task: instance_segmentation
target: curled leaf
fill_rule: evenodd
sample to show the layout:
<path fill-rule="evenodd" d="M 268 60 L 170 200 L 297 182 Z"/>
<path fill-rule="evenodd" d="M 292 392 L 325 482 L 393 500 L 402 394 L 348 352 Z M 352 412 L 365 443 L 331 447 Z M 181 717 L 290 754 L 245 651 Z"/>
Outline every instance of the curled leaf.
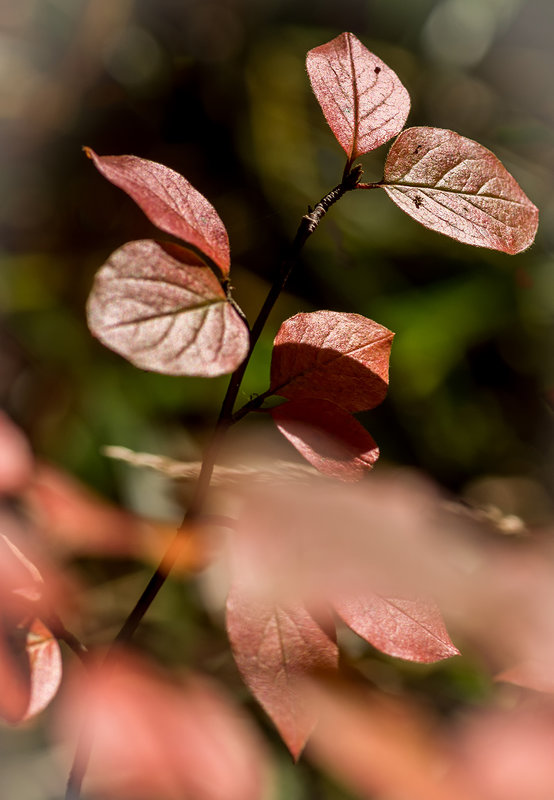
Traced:
<path fill-rule="evenodd" d="M 333 403 L 326 400 L 301 399 L 289 402 L 274 408 L 270 412 L 279 430 L 306 459 L 323 474 L 346 481 L 355 481 L 360 479 L 367 470 L 372 468 L 379 455 L 379 449 L 370 435 L 365 429 L 352 415 Z"/>
<path fill-rule="evenodd" d="M 217 264 L 225 277 L 229 273 L 230 255 L 227 231 L 213 206 L 180 174 L 159 163 L 129 155 L 113 156 L 99 156 L 88 146 L 85 151 L 102 175 L 112 183 L 125 191 L 138 205 L 154 225 L 188 243 L 197 247 Z"/>
<path fill-rule="evenodd" d="M 373 54 L 351 33 L 346 32 L 327 43 L 309 51 L 306 64 L 313 90 L 331 129 L 350 160 L 373 150 L 386 142 L 402 130 L 410 109 L 409 94 L 395 73 L 383 61 Z"/>
<path fill-rule="evenodd" d="M 275 339 L 271 365 L 271 389 L 273 393 L 292 400 L 307 398 L 327 400 L 349 411 L 355 412 L 373 408 L 383 401 L 387 391 L 389 355 L 394 334 L 382 326 L 358 314 L 326 311 L 297 314 L 283 323 Z"/>
<path fill-rule="evenodd" d="M 391 147 L 385 165 L 383 187 L 391 199 L 410 216 L 428 228 L 465 243 L 501 251 L 510 254 L 516 254 L 528 248 L 534 240 L 538 224 L 538 211 L 497 157 L 483 146 L 452 131 L 426 127 L 417 127 L 404 130 Z"/>
<path fill-rule="evenodd" d="M 169 244 L 163 245 L 152 240 L 141 240 L 128 243 L 113 253 L 97 274 L 87 307 L 89 328 L 100 341 L 138 367 L 166 374 L 211 377 L 233 372 L 246 356 L 249 345 L 249 334 L 246 326 L 228 300 L 213 272 L 191 251 Z"/>
<path fill-rule="evenodd" d="M 459 655 L 459 652 L 450 640 L 439 610 L 433 602 L 402 598 L 383 597 L 373 593 L 359 597 L 335 600 L 333 604 L 337 612 L 350 628 L 375 647 L 386 654 L 411 661 L 427 663 Z"/>
<path fill-rule="evenodd" d="M 235 584 L 229 595 L 227 603 L 227 628 L 235 660 L 245 682 L 275 724 L 294 758 L 298 758 L 317 720 L 317 710 L 305 698 L 302 681 L 320 672 L 336 670 L 339 649 L 303 606 L 287 607 L 265 601 L 256 595 L 251 596 Z"/>

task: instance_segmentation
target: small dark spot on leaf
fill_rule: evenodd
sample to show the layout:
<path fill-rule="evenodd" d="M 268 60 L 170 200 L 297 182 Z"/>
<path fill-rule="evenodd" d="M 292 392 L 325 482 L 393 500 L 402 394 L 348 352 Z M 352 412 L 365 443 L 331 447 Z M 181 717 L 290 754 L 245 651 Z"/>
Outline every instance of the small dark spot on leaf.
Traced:
<path fill-rule="evenodd" d="M 419 209 L 423 203 L 423 200 L 421 196 L 417 195 L 414 198 L 414 203 L 417 209 L 418 208 Z"/>
<path fill-rule="evenodd" d="M 414 154 L 418 154 L 422 147 L 421 143 L 420 145 L 418 145 L 414 151 Z"/>
<path fill-rule="evenodd" d="M 381 68 L 378 66 L 377 65 L 374 69 L 375 74 L 377 74 L 377 75 L 381 72 Z"/>

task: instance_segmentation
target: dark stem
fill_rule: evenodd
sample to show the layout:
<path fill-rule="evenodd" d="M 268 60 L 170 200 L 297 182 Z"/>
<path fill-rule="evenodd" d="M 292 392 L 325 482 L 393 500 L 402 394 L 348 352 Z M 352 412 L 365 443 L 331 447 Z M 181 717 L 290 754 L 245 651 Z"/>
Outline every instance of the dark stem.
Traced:
<path fill-rule="evenodd" d="M 90 666 L 90 655 L 87 647 L 72 633 L 67 629 L 58 615 L 54 612 L 49 612 L 42 620 L 58 641 L 62 641 L 68 646 L 87 668 Z"/>
<path fill-rule="evenodd" d="M 303 216 L 287 256 L 281 266 L 250 332 L 250 346 L 246 358 L 231 376 L 218 419 L 211 439 L 206 449 L 193 497 L 175 537 L 166 551 L 159 565 L 114 640 L 106 658 L 112 658 L 119 645 L 130 640 L 164 583 L 187 541 L 187 524 L 201 517 L 209 489 L 211 478 L 222 442 L 228 429 L 234 421 L 233 412 L 242 381 L 254 349 L 272 310 L 289 277 L 303 247 L 331 206 L 347 192 L 356 188 L 362 173 L 362 168 L 358 165 L 344 176 L 342 182 L 322 198 L 311 212 Z M 89 761 L 93 735 L 87 726 L 81 733 L 67 787 L 65 800 L 79 800 L 82 784 Z"/>

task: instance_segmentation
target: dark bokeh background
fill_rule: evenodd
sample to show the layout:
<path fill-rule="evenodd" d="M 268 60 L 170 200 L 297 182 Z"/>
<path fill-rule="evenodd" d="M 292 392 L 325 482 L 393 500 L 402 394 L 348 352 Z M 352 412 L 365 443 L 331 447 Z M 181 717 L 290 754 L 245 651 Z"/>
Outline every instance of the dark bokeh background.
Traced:
<path fill-rule="evenodd" d="M 0 0 L 0 156 L 2 163 L 0 222 L 0 403 L 28 434 L 36 452 L 125 506 L 152 515 L 175 516 L 174 497 L 149 474 L 107 461 L 99 449 L 107 444 L 195 459 L 218 411 L 227 380 L 174 379 L 138 371 L 92 339 L 86 327 L 85 304 L 95 271 L 124 241 L 158 235 L 134 203 L 97 173 L 80 149 L 87 144 L 101 154 L 130 153 L 159 161 L 179 171 L 215 205 L 230 233 L 236 297 L 252 320 L 304 211 L 340 180 L 344 159 L 312 95 L 304 66 L 305 51 L 349 29 L 393 68 L 412 94 L 409 123 L 451 128 L 486 145 L 498 155 L 542 212 L 538 240 L 526 254 L 511 257 L 459 244 L 419 227 L 379 192 L 352 193 L 333 209 L 307 247 L 249 368 L 243 396 L 266 389 L 271 342 L 281 320 L 301 310 L 325 308 L 363 313 L 395 331 L 389 397 L 381 407 L 361 417 L 381 448 L 383 461 L 420 467 L 450 490 L 542 523 L 550 512 L 552 448 L 554 261 L 554 92 L 554 4 L 547 0 L 148 0 Z M 230 660 L 224 636 L 212 633 L 194 594 L 177 581 L 159 601 L 140 641 L 167 661 L 183 659 L 209 669 L 210 654 Z M 119 584 L 96 564 L 87 581 L 99 588 L 95 613 L 109 618 L 106 629 L 90 621 L 99 639 L 106 642 L 144 583 L 145 573 L 122 570 Z M 435 702 L 480 694 L 483 677 L 456 662 L 428 681 Z M 14 760 L 9 794 L 32 799 L 56 796 L 59 778 L 38 786 Z M 307 769 L 294 777 L 280 748 L 282 796 L 302 797 L 314 778 Z M 387 146 L 362 159 L 368 180 L 380 180 Z M 426 687 L 426 674 L 406 666 L 402 680 Z"/>

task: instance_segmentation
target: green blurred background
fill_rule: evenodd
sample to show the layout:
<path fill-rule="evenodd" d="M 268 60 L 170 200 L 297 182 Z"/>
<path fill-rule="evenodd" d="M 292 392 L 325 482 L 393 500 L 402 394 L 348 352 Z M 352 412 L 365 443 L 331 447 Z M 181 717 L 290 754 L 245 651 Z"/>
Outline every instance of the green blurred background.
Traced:
<path fill-rule="evenodd" d="M 529 252 L 514 258 L 454 243 L 415 224 L 378 191 L 347 196 L 332 212 L 307 248 L 250 370 L 243 397 L 265 388 L 271 341 L 280 319 L 299 310 L 328 308 L 362 313 L 396 331 L 387 403 L 362 419 L 381 446 L 383 460 L 421 467 L 456 492 L 481 475 L 527 476 L 543 485 L 548 484 L 552 346 L 554 211 L 551 180 L 554 163 L 554 48 L 554 7 L 551 0 L 326 0 L 311 3 L 289 0 L 2 0 L 0 103 L 2 147 L 0 401 L 28 433 L 36 450 L 114 497 L 122 494 L 121 477 L 98 452 L 106 443 L 191 457 L 214 419 L 226 382 L 168 378 L 140 372 L 97 344 L 87 332 L 84 309 L 93 274 L 113 249 L 128 240 L 157 234 L 130 200 L 101 178 L 80 150 L 85 143 L 103 154 L 131 153 L 165 163 L 185 175 L 215 205 L 230 232 L 236 297 L 252 319 L 304 209 L 339 181 L 344 159 L 310 90 L 304 66 L 305 51 L 349 29 L 396 70 L 412 95 L 409 123 L 451 128 L 484 144 L 499 156 L 541 210 L 540 236 Z M 363 159 L 368 180 L 380 179 L 387 145 Z"/>
<path fill-rule="evenodd" d="M 413 107 L 407 124 L 451 128 L 486 145 L 498 155 L 542 212 L 538 239 L 527 253 L 511 257 L 462 245 L 421 228 L 379 192 L 351 193 L 334 207 L 307 246 L 286 293 L 279 302 L 247 374 L 242 400 L 266 388 L 272 339 L 282 319 L 301 310 L 325 308 L 362 313 L 395 331 L 389 396 L 382 406 L 360 417 L 381 447 L 383 462 L 417 466 L 452 491 L 542 524 L 551 514 L 554 272 L 554 91 L 554 4 L 547 0 L 188 0 L 0 0 L 0 137 L 2 169 L 0 216 L 0 403 L 28 434 L 36 452 L 126 507 L 155 516 L 179 517 L 167 484 L 146 473 L 106 460 L 100 448 L 109 443 L 184 458 L 197 458 L 218 411 L 227 380 L 177 379 L 141 372 L 93 340 L 86 327 L 85 304 L 96 269 L 125 241 L 158 235 L 134 203 L 97 173 L 80 149 L 86 144 L 101 154 L 130 153 L 164 163 L 185 175 L 216 207 L 230 232 L 236 297 L 252 321 L 303 212 L 339 181 L 345 160 L 311 92 L 304 65 L 306 51 L 349 29 L 394 69 L 411 93 Z M 221 676 L 244 697 L 220 627 L 207 617 L 193 590 L 176 580 L 159 598 L 138 640 L 165 661 L 191 663 Z M 488 681 L 479 671 L 456 662 L 429 677 L 427 668 L 380 663 L 358 644 L 351 649 L 388 680 L 430 692 L 437 707 L 481 697 Z M 117 567 L 87 566 L 93 609 L 85 634 L 107 642 L 140 590 L 146 573 L 126 564 Z M 282 747 L 277 744 L 283 797 L 336 796 L 307 766 L 293 776 Z M 57 796 L 60 776 L 39 785 L 14 760 L 8 794 L 31 799 Z M 380 180 L 387 145 L 363 159 L 366 180 Z"/>

